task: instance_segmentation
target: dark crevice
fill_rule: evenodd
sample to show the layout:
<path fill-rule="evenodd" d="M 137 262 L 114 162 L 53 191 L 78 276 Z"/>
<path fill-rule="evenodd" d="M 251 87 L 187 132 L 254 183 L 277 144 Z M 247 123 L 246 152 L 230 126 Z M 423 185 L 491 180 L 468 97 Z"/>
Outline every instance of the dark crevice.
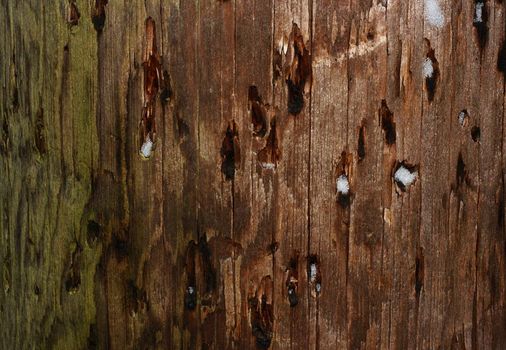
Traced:
<path fill-rule="evenodd" d="M 479 46 L 482 51 L 484 49 L 487 43 L 488 39 L 488 13 L 486 4 L 485 0 L 474 0 L 474 11 L 475 9 L 473 20 L 473 25 L 476 30 L 476 33 Z"/>
<path fill-rule="evenodd" d="M 474 142 L 478 142 L 480 141 L 481 131 L 480 127 L 476 126 L 473 126 L 471 130 L 471 137 Z"/>
<path fill-rule="evenodd" d="M 253 135 L 257 137 L 264 137 L 267 131 L 267 119 L 265 107 L 259 94 L 256 86 L 250 86 L 248 92 L 249 106 L 253 128 Z"/>
<path fill-rule="evenodd" d="M 226 180 L 233 180 L 235 176 L 236 171 L 240 165 L 240 151 L 239 136 L 236 125 L 234 121 L 232 121 L 227 128 L 224 139 L 223 138 L 220 154 L 222 158 L 221 170 Z"/>
<path fill-rule="evenodd" d="M 424 257 L 423 248 L 419 247 L 418 246 L 415 264 L 415 290 L 417 299 L 419 299 L 420 293 L 423 287 L 424 281 Z"/>
<path fill-rule="evenodd" d="M 273 323 L 274 319 L 272 301 L 272 280 L 270 276 L 266 276 L 262 280 L 260 285 L 256 292 L 254 297 L 249 297 L 248 302 L 250 311 L 250 315 L 252 334 L 255 338 L 256 346 L 259 349 L 268 349 L 271 345 L 273 334 Z"/>
<path fill-rule="evenodd" d="M 44 118 L 44 110 L 41 108 L 37 114 L 36 118 L 35 131 L 35 144 L 37 149 L 40 154 L 46 154 L 48 149 L 47 146 L 45 129 Z"/>
<path fill-rule="evenodd" d="M 286 279 L 285 283 L 287 290 L 287 296 L 289 303 L 290 307 L 295 307 L 298 303 L 298 279 L 299 281 L 298 272 L 298 254 L 296 253 L 290 260 L 289 264 L 286 270 Z"/>
<path fill-rule="evenodd" d="M 272 118 L 270 125 L 270 130 L 269 135 L 266 142 L 266 146 L 258 153 L 257 158 L 261 166 L 265 169 L 272 169 L 276 168 L 279 161 L 281 157 L 281 153 L 279 149 L 278 143 L 277 130 L 276 118 Z"/>
<path fill-rule="evenodd" d="M 385 100 L 382 100 L 380 109 L 379 110 L 379 114 L 383 131 L 384 131 L 385 143 L 390 146 L 395 144 L 396 140 L 396 125 L 394 121 L 393 114 L 389 109 Z"/>
<path fill-rule="evenodd" d="M 105 25 L 106 16 L 105 9 L 106 6 L 108 2 L 108 0 L 95 0 L 95 2 L 94 6 L 92 10 L 92 22 L 96 31 L 99 33 L 101 33 Z"/>
<path fill-rule="evenodd" d="M 322 285 L 321 287 L 322 278 L 320 268 L 320 263 L 317 255 L 313 254 L 308 256 L 307 261 L 307 272 L 308 280 L 313 289 L 317 295 L 321 292 Z"/>
<path fill-rule="evenodd" d="M 156 29 L 154 20 L 149 16 L 145 23 L 145 37 L 144 60 L 143 64 L 144 72 L 144 103 L 140 125 L 140 147 L 139 151 L 141 156 L 146 159 L 150 157 L 154 146 L 156 135 L 156 125 L 155 121 L 156 107 L 156 101 L 162 82 L 160 57 L 157 50 Z"/>
<path fill-rule="evenodd" d="M 149 308 L 147 294 L 143 289 L 139 288 L 133 280 L 128 280 L 126 288 L 127 294 L 127 305 L 129 312 L 130 310 L 131 315 L 135 315 L 142 311 L 147 311 Z"/>
<path fill-rule="evenodd" d="M 65 288 L 68 293 L 73 293 L 77 292 L 80 286 L 81 282 L 81 255 L 83 250 L 80 244 L 76 242 L 76 246 L 73 252 L 72 252 L 69 264 L 67 270 L 65 282 Z"/>
<path fill-rule="evenodd" d="M 184 305 L 187 310 L 194 310 L 197 305 L 197 296 L 196 277 L 196 273 L 195 260 L 196 256 L 197 246 L 193 240 L 189 242 L 186 252 L 186 262 L 185 266 L 186 274 L 186 285 L 184 297 Z"/>
<path fill-rule="evenodd" d="M 458 187 L 463 183 L 465 182 L 466 174 L 465 164 L 462 157 L 462 154 L 459 152 L 457 164 L 456 172 L 456 177 L 457 187 Z"/>
<path fill-rule="evenodd" d="M 289 66 L 288 69 L 286 81 L 288 89 L 288 101 L 287 105 L 289 114 L 298 115 L 302 110 L 304 106 L 304 97 L 306 86 L 308 83 L 310 88 L 312 76 L 311 57 L 309 51 L 305 48 L 303 36 L 298 26 L 294 23 L 292 27 L 292 31 L 291 35 L 293 52 L 292 61 Z"/>
<path fill-rule="evenodd" d="M 437 86 L 438 80 L 440 75 L 439 64 L 435 56 L 435 50 L 430 46 L 430 42 L 427 38 L 425 40 L 428 47 L 428 50 L 424 64 L 430 64 L 431 68 L 428 72 L 424 69 L 425 83 L 427 94 L 428 101 L 432 102 L 434 98 Z"/>
<path fill-rule="evenodd" d="M 80 12 L 75 2 L 76 1 L 72 1 L 69 6 L 69 8 L 68 21 L 69 25 L 74 26 L 79 24 L 79 20 L 81 16 Z"/>
<path fill-rule="evenodd" d="M 358 157 L 358 161 L 360 161 L 364 159 L 366 155 L 365 138 L 365 125 L 362 125 L 360 128 L 358 138 L 357 153 Z"/>

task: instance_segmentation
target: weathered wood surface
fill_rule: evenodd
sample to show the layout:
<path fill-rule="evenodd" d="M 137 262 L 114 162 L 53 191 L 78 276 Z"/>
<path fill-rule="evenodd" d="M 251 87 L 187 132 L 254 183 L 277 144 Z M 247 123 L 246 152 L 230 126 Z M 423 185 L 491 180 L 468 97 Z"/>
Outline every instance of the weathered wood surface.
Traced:
<path fill-rule="evenodd" d="M 242 0 L 76 1 L 2 0 L 0 7 L 1 48 L 0 229 L 0 348 L 5 349 L 301 349 L 506 349 L 506 281 L 504 117 L 506 61 L 504 1 L 415 0 Z M 400 165 L 418 172 L 415 182 L 405 188 L 393 180 Z M 138 153 L 148 134 L 156 145 L 148 161 Z M 337 193 L 336 182 L 343 175 L 349 180 L 349 195 Z M 428 58 L 433 70 L 431 77 L 423 77 Z"/>

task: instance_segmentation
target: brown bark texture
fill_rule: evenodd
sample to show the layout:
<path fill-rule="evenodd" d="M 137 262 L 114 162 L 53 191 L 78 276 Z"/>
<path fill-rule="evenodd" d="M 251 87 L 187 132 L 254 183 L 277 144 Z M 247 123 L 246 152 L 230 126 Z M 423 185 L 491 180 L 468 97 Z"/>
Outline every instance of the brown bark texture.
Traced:
<path fill-rule="evenodd" d="M 1 0 L 0 11 L 0 349 L 506 349 L 505 124 L 506 2 L 497 0 L 51 0 Z"/>

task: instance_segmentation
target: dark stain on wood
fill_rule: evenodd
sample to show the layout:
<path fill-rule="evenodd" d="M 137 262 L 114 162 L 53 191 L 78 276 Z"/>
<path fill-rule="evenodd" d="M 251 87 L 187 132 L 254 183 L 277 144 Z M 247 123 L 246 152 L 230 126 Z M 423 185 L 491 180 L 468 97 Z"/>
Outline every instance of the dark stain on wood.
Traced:
<path fill-rule="evenodd" d="M 35 144 L 39 154 L 46 154 L 48 149 L 47 150 L 46 134 L 44 120 L 44 110 L 41 108 L 38 112 L 36 117 L 35 130 Z"/>
<path fill-rule="evenodd" d="M 425 267 L 424 258 L 423 248 L 419 247 L 418 246 L 417 253 L 415 263 L 415 290 L 417 299 L 418 299 L 424 283 L 424 271 Z"/>
<path fill-rule="evenodd" d="M 144 311 L 148 311 L 148 300 L 146 291 L 138 287 L 136 283 L 133 280 L 129 279 L 126 284 L 127 298 L 127 308 L 132 316 Z"/>
<path fill-rule="evenodd" d="M 216 272 L 212 263 L 211 252 L 209 248 L 206 236 L 205 235 L 199 238 L 198 249 L 200 257 L 203 276 L 205 284 L 205 292 L 208 296 L 213 293 L 216 287 Z"/>
<path fill-rule="evenodd" d="M 102 238 L 102 229 L 99 223 L 93 220 L 89 220 L 87 224 L 87 240 L 89 245 L 91 245 L 95 243 Z"/>
<path fill-rule="evenodd" d="M 396 140 L 396 125 L 394 121 L 393 114 L 389 109 L 385 100 L 381 100 L 381 105 L 379 110 L 379 114 L 382 128 L 384 132 L 385 143 L 390 146 L 395 144 Z"/>
<path fill-rule="evenodd" d="M 253 128 L 253 135 L 257 137 L 264 137 L 267 131 L 267 127 L 268 121 L 267 119 L 265 107 L 259 94 L 256 86 L 250 86 L 248 91 L 249 107 Z"/>
<path fill-rule="evenodd" d="M 311 57 L 304 43 L 304 39 L 298 26 L 294 23 L 292 27 L 291 40 L 292 47 L 290 48 L 293 50 L 291 60 L 288 68 L 286 81 L 288 88 L 288 113 L 294 115 L 298 115 L 302 110 L 304 106 L 304 96 L 307 82 L 310 88 L 312 76 Z"/>
<path fill-rule="evenodd" d="M 471 130 L 471 137 L 474 142 L 479 142 L 480 140 L 481 135 L 481 131 L 480 127 L 476 126 L 473 126 Z"/>
<path fill-rule="evenodd" d="M 503 75 L 504 79 L 506 79 L 506 39 L 504 39 L 500 48 L 498 52 L 497 60 L 497 64 L 496 66 L 498 71 L 504 74 Z"/>
<path fill-rule="evenodd" d="M 233 180 L 235 176 L 236 171 L 240 166 L 240 151 L 239 136 L 236 123 L 233 121 L 229 123 L 229 124 L 225 133 L 225 136 L 222 142 L 220 153 L 222 159 L 221 170 L 226 180 Z"/>
<path fill-rule="evenodd" d="M 108 2 L 108 0 L 95 0 L 95 4 L 92 10 L 92 22 L 96 31 L 99 33 L 101 33 L 105 25 L 106 16 L 105 9 L 106 6 Z"/>
<path fill-rule="evenodd" d="M 365 125 L 362 125 L 359 130 L 358 138 L 357 153 L 358 157 L 358 161 L 360 161 L 364 159 L 366 155 L 365 138 Z"/>
<path fill-rule="evenodd" d="M 457 164 L 456 169 L 456 177 L 457 187 L 458 187 L 463 183 L 465 182 L 466 174 L 466 170 L 465 165 L 461 152 L 459 152 Z"/>
<path fill-rule="evenodd" d="M 81 255 L 83 250 L 80 244 L 76 242 L 76 246 L 74 250 L 71 255 L 67 270 L 65 282 L 65 288 L 68 293 L 73 293 L 77 292 L 80 286 L 81 282 Z"/>
<path fill-rule="evenodd" d="M 68 21 L 69 25 L 74 26 L 79 24 L 79 20 L 81 16 L 77 6 L 75 2 L 73 1 L 72 1 L 69 6 L 69 8 Z"/>
<path fill-rule="evenodd" d="M 196 273 L 195 260 L 196 256 L 197 246 L 193 240 L 189 242 L 186 252 L 186 261 L 185 265 L 186 277 L 186 285 L 184 299 L 184 305 L 187 310 L 194 310 L 197 305 Z"/>
<path fill-rule="evenodd" d="M 258 289 L 254 297 L 249 298 L 248 302 L 249 306 L 252 334 L 255 338 L 257 348 L 262 349 L 268 349 L 271 345 L 273 334 L 273 323 L 274 319 L 272 303 L 271 304 L 272 296 L 272 280 L 270 276 L 266 276 L 262 280 Z"/>
<path fill-rule="evenodd" d="M 162 88 L 161 89 L 160 97 L 162 102 L 164 103 L 168 103 L 173 96 L 173 91 L 172 89 L 170 76 L 166 69 L 165 71 L 164 69 L 161 81 Z"/>

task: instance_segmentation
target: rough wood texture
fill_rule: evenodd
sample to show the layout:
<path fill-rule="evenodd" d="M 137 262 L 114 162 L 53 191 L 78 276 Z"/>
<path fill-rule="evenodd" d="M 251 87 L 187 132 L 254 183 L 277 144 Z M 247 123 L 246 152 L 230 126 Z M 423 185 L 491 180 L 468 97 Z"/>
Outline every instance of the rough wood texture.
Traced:
<path fill-rule="evenodd" d="M 155 1 L 77 0 L 3 0 L 0 5 L 1 50 L 0 211 L 0 349 L 506 349 L 506 277 L 504 115 L 506 64 L 506 3 L 498 0 L 345 0 L 159 0 Z M 405 180 L 416 173 L 414 184 Z"/>

